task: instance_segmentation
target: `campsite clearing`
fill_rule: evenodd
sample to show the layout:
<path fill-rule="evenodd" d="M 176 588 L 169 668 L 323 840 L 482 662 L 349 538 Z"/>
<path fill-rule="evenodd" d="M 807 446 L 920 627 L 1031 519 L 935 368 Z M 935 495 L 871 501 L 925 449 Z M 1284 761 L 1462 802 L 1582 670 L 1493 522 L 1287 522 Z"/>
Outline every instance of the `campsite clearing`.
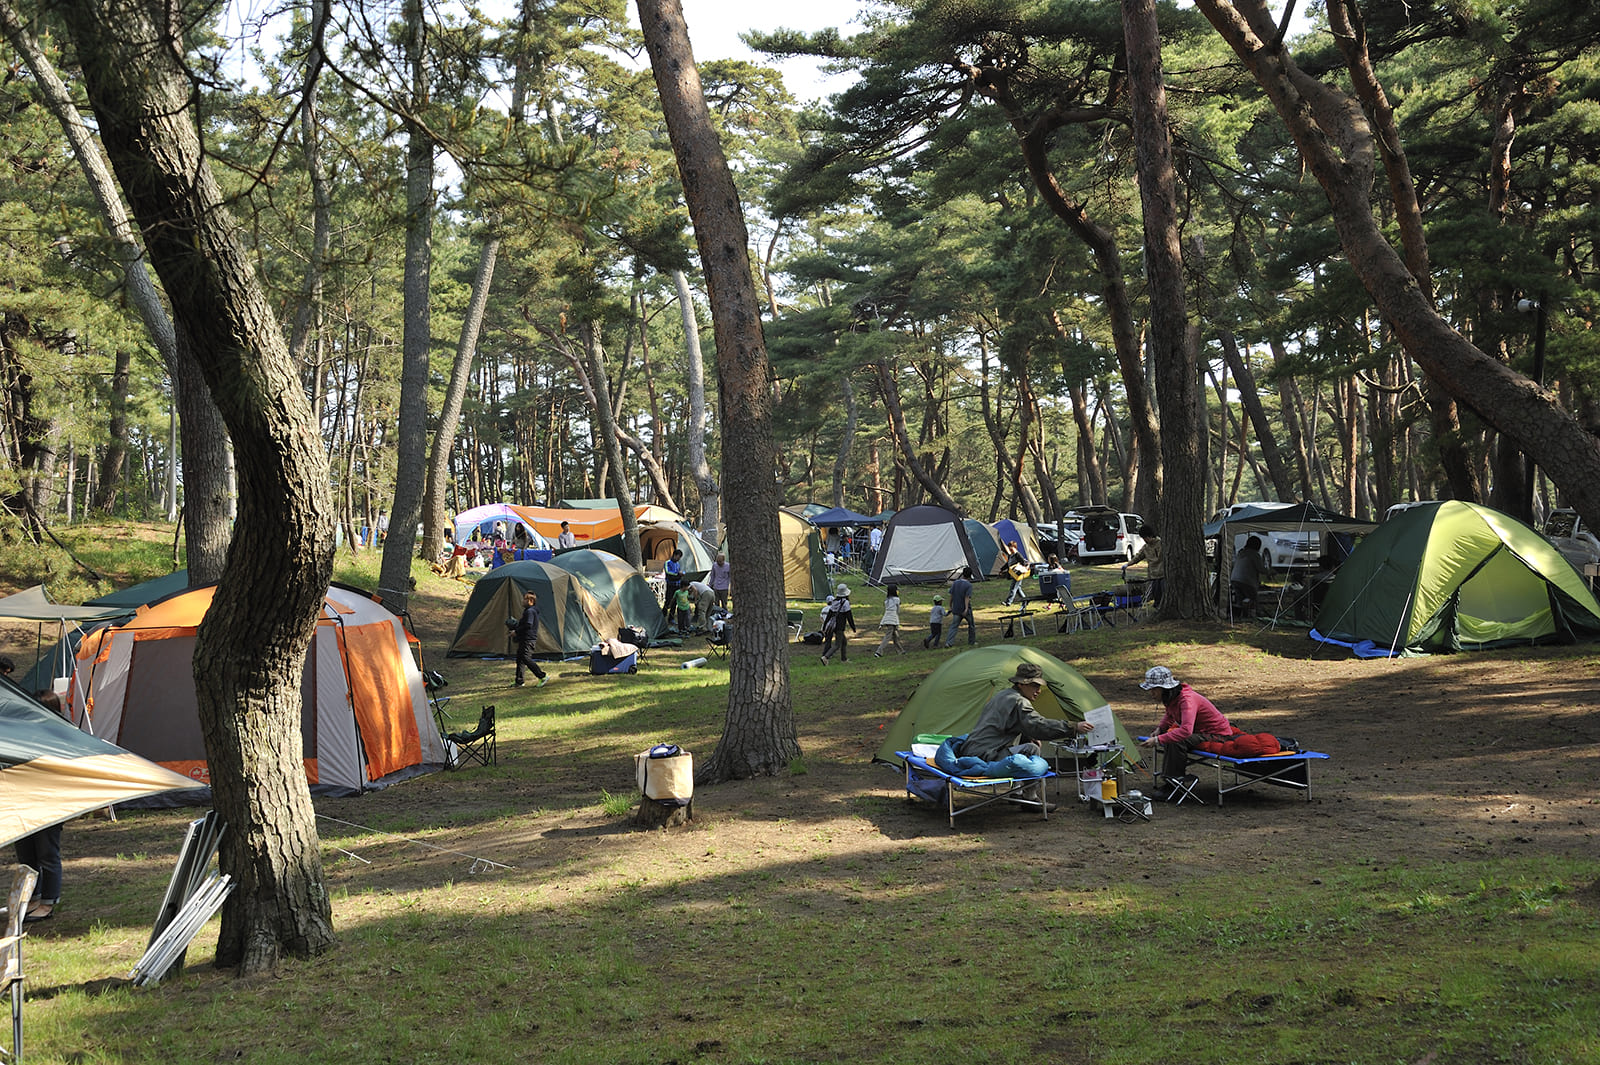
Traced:
<path fill-rule="evenodd" d="M 429 659 L 448 674 L 458 712 L 495 701 L 501 718 L 500 767 L 430 775 L 358 798 L 317 801 L 340 948 L 262 981 L 239 982 L 203 967 L 216 934 L 201 933 L 186 977 L 155 994 L 97 990 L 136 958 L 189 813 L 168 811 L 66 826 L 67 896 L 57 917 L 30 939 L 30 1042 L 46 1058 L 111 1061 L 916 1061 L 981 1044 L 998 1061 L 1387 1061 L 1592 1060 L 1600 1008 L 1591 950 L 1600 928 L 1596 648 L 1560 647 L 1370 662 L 1335 655 L 1294 631 L 1140 624 L 1030 640 L 1078 668 L 1137 731 L 1155 719 L 1137 677 L 1158 661 L 1194 683 L 1247 729 L 1280 732 L 1331 754 L 1309 804 L 1296 795 L 1246 791 L 1223 806 L 1158 807 L 1151 823 L 1119 824 L 1067 805 L 1048 820 L 1002 811 L 952 832 L 936 811 L 906 803 L 898 773 L 868 761 L 919 680 L 956 651 L 874 659 L 864 630 L 847 665 L 796 655 L 792 673 L 804 761 L 793 774 L 699 789 L 688 829 L 644 832 L 606 810 L 606 797 L 632 793 L 632 754 L 662 739 L 708 754 L 722 728 L 726 663 L 676 669 L 703 646 L 653 650 L 637 677 L 591 677 L 580 663 L 562 664 L 548 688 L 509 690 L 510 662 Z M 414 613 L 426 647 L 439 650 L 454 630 L 467 589 L 429 580 Z M 1016 928 L 1022 948 L 1002 974 L 972 964 L 970 935 L 977 928 Z M 980 642 L 997 642 L 1002 581 L 979 585 Z M 935 588 L 911 592 L 902 613 L 923 619 Z M 877 593 L 863 591 L 857 613 L 870 631 Z"/>

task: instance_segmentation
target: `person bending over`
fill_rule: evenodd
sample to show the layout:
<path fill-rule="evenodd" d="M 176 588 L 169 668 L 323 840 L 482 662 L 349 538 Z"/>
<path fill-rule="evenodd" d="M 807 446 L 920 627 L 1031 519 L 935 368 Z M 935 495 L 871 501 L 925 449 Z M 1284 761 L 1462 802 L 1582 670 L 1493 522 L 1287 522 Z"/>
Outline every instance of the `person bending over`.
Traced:
<path fill-rule="evenodd" d="M 1143 747 L 1160 747 L 1162 752 L 1161 778 L 1169 782 L 1184 775 L 1188 761 L 1188 753 L 1203 743 L 1225 740 L 1236 731 L 1225 716 L 1207 699 L 1188 685 L 1179 681 L 1167 667 L 1157 666 L 1148 669 L 1139 687 L 1150 692 L 1165 710 L 1156 732 L 1140 742 Z M 1156 798 L 1166 799 L 1165 790 L 1158 790 Z"/>

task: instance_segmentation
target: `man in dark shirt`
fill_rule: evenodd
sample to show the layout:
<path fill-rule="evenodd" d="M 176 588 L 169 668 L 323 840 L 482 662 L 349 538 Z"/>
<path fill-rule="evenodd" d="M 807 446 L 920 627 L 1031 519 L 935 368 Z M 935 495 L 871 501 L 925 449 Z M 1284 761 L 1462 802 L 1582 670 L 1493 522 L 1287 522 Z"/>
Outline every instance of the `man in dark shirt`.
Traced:
<path fill-rule="evenodd" d="M 969 646 L 976 643 L 974 607 L 972 600 L 973 587 L 971 581 L 974 574 L 970 567 L 966 567 L 950 587 L 951 605 L 948 615 L 948 631 L 943 646 L 947 648 L 953 645 L 962 620 L 966 620 Z"/>

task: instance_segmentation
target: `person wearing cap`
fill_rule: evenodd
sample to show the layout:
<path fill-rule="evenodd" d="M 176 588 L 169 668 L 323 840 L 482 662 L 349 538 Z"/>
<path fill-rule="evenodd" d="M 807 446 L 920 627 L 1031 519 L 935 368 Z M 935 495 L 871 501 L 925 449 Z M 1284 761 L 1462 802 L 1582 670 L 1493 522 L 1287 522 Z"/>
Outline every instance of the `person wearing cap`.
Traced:
<path fill-rule="evenodd" d="M 962 757 L 978 757 L 987 762 L 1000 760 L 1012 754 L 1037 756 L 1040 749 L 1036 741 L 1057 739 L 1091 731 L 1093 727 L 1086 721 L 1070 721 L 1043 717 L 1034 708 L 1032 702 L 1046 686 L 1042 668 L 1033 662 L 1021 662 L 1008 682 L 1012 686 L 996 693 L 984 707 L 977 722 L 957 752 Z"/>
<path fill-rule="evenodd" d="M 930 612 L 929 636 L 921 642 L 925 649 L 940 642 L 942 635 L 943 621 L 945 613 L 941 597 L 935 596 Z"/>
<path fill-rule="evenodd" d="M 1139 743 L 1144 747 L 1160 747 L 1162 751 L 1161 777 L 1170 780 L 1183 776 L 1188 762 L 1187 753 L 1205 742 L 1225 740 L 1237 731 L 1215 705 L 1187 684 L 1180 682 L 1166 666 L 1154 666 L 1147 671 L 1139 687 L 1151 692 L 1164 708 L 1164 714 L 1155 732 Z"/>

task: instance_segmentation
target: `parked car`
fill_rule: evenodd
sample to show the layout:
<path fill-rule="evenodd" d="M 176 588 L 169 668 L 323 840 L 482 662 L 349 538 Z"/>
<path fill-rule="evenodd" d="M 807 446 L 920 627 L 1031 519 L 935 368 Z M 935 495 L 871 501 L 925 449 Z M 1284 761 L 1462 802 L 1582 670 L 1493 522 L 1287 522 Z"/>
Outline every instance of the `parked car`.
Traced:
<path fill-rule="evenodd" d="M 1600 538 L 1587 528 L 1576 511 L 1570 508 L 1557 508 L 1551 512 L 1545 524 L 1544 535 L 1581 574 L 1585 565 L 1600 563 Z"/>
<path fill-rule="evenodd" d="M 1264 531 L 1258 533 L 1242 532 L 1235 535 L 1235 552 L 1244 547 L 1251 535 L 1259 536 L 1267 559 L 1274 568 L 1284 570 L 1315 565 L 1323 551 L 1322 532 Z M 1213 515 L 1207 524 L 1215 523 L 1246 509 L 1273 510 L 1287 509 L 1294 505 L 1289 503 L 1261 501 L 1235 503 Z M 1211 539 L 1206 542 L 1207 557 L 1214 557 L 1217 541 Z"/>
<path fill-rule="evenodd" d="M 1119 512 L 1107 507 L 1092 507 L 1081 510 L 1081 537 L 1077 543 L 1076 559 L 1083 564 L 1123 563 L 1141 551 L 1144 545 L 1144 521 L 1139 515 Z"/>
<path fill-rule="evenodd" d="M 1082 517 L 1075 512 L 1069 512 L 1064 515 L 1061 523 L 1046 522 L 1039 525 L 1040 543 L 1041 550 L 1047 555 L 1055 554 L 1062 563 L 1070 562 L 1075 558 L 1078 543 L 1082 535 Z"/>

